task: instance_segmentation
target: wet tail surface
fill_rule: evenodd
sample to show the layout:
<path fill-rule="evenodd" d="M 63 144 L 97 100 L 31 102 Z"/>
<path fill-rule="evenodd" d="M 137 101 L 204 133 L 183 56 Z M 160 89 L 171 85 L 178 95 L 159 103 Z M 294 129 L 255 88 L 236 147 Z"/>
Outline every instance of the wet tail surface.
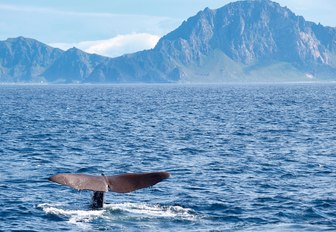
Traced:
<path fill-rule="evenodd" d="M 151 172 L 149 173 L 130 173 L 118 175 L 111 176 L 107 176 L 103 175 L 99 176 L 84 174 L 59 174 L 49 177 L 49 180 L 57 183 L 71 187 L 78 190 L 90 190 L 98 192 L 106 192 L 109 190 L 113 192 L 126 193 L 134 191 L 142 188 L 146 188 L 154 185 L 168 178 L 170 174 L 166 172 Z"/>

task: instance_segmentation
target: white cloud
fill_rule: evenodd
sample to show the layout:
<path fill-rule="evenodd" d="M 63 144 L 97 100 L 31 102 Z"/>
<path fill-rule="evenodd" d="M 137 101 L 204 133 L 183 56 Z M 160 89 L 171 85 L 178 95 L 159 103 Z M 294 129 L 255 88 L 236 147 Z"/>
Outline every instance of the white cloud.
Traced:
<path fill-rule="evenodd" d="M 77 43 L 55 43 L 49 44 L 50 46 L 60 48 L 64 50 L 74 47 L 76 47 L 84 51 L 89 53 L 93 53 L 105 56 L 112 57 L 116 57 L 125 54 L 153 48 L 157 43 L 160 37 L 156 35 L 145 33 L 131 33 L 133 34 L 119 35 L 110 39 L 105 40 L 89 41 L 85 41 Z"/>

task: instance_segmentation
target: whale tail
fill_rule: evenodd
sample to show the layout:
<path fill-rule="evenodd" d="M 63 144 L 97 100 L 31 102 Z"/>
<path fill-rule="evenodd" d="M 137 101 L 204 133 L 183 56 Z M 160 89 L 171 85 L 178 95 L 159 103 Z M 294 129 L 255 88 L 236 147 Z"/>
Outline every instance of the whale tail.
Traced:
<path fill-rule="evenodd" d="M 170 174 L 166 172 L 151 172 L 149 173 L 130 173 L 118 175 L 110 176 L 104 176 L 106 175 L 99 176 L 84 174 L 60 174 L 54 175 L 48 178 L 51 181 L 64 185 L 71 187 L 78 190 L 89 190 L 94 191 L 92 199 L 92 208 L 102 208 L 104 199 L 104 193 L 109 191 L 120 193 L 126 193 L 134 191 L 143 188 L 149 187 L 154 185 L 168 178 Z"/>
<path fill-rule="evenodd" d="M 91 208 L 96 209 L 98 209 L 103 208 L 104 202 L 104 192 L 94 191 L 92 197 L 91 204 Z"/>

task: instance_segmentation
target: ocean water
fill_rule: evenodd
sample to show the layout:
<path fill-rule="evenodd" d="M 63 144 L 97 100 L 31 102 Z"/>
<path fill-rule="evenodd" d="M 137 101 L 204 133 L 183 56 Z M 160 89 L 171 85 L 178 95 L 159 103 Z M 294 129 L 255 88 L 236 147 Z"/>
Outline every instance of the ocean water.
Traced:
<path fill-rule="evenodd" d="M 4 85 L 0 87 L 0 231 L 7 231 L 324 231 L 336 231 L 336 84 L 260 84 L 259 85 L 128 85 L 92 86 L 88 85 L 24 86 Z M 167 171 L 172 174 L 170 178 L 150 188 L 126 194 L 106 193 L 106 206 L 101 210 L 90 210 L 90 191 L 79 191 L 47 181 L 49 176 L 58 173 L 83 173 L 112 175 L 128 172 L 146 172 L 151 171 Z"/>

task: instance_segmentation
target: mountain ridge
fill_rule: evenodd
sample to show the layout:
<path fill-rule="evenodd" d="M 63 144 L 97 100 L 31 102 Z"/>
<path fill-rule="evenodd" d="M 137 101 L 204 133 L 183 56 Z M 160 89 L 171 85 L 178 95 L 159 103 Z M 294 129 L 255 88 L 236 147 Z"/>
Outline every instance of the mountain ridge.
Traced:
<path fill-rule="evenodd" d="M 114 58 L 110 58 L 89 54 L 74 48 L 66 51 L 54 50 L 46 45 L 42 45 L 37 51 L 47 51 L 41 56 L 48 60 L 39 65 L 34 63 L 42 59 L 34 59 L 33 52 L 27 53 L 26 57 L 31 58 L 34 62 L 27 63 L 25 72 L 28 76 L 20 79 L 29 81 L 42 80 L 52 83 L 156 83 L 183 82 L 247 82 L 270 81 L 300 81 L 323 80 L 336 80 L 336 28 L 323 26 L 306 20 L 301 16 L 296 15 L 286 7 L 282 7 L 278 3 L 267 0 L 249 0 L 230 3 L 218 9 L 212 9 L 206 8 L 183 22 L 179 27 L 162 37 L 154 48 Z M 20 80 L 19 76 L 20 72 L 12 72 L 18 67 L 11 67 L 10 72 L 4 68 L 9 59 L 5 58 L 0 41 L 0 83 L 10 78 L 10 74 L 14 73 L 12 80 Z"/>
<path fill-rule="evenodd" d="M 52 64 L 61 54 L 62 50 L 55 48 L 53 48 L 36 40 L 32 39 L 25 38 L 21 36 L 17 38 L 10 38 L 4 41 L 0 42 L 0 82 L 31 82 L 38 78 L 39 74 Z"/>

